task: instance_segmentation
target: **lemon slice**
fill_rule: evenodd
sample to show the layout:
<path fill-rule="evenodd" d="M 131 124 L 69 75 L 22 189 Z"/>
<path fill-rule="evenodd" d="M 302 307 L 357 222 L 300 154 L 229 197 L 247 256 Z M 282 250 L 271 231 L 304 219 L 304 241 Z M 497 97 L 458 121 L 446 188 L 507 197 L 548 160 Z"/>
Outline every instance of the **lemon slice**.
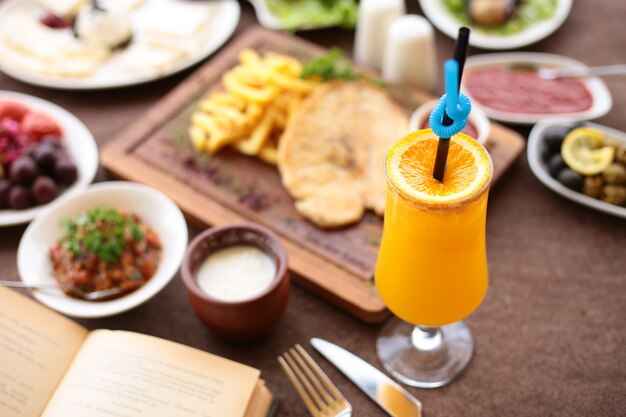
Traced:
<path fill-rule="evenodd" d="M 611 146 L 604 146 L 604 136 L 602 132 L 594 129 L 581 127 L 573 130 L 565 136 L 561 149 L 561 155 L 566 164 L 574 171 L 587 176 L 597 175 L 606 169 L 613 162 L 615 153 L 615 148 Z"/>

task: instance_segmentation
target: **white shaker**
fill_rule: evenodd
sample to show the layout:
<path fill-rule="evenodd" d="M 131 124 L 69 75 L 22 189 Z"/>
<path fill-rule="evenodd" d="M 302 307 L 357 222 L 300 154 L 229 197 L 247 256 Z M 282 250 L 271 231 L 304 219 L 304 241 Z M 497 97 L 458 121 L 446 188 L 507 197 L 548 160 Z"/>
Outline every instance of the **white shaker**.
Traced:
<path fill-rule="evenodd" d="M 384 58 L 382 68 L 382 76 L 386 82 L 411 85 L 424 90 L 433 91 L 437 82 L 437 61 L 433 27 L 424 17 L 416 15 L 405 15 L 394 19 L 387 33 Z"/>
<path fill-rule="evenodd" d="M 383 66 L 384 52 L 388 29 L 394 19 L 406 13 L 405 4 L 405 0 L 361 0 L 359 4 L 359 12 L 355 38 L 354 53 L 354 57 L 357 63 L 379 69 Z"/>

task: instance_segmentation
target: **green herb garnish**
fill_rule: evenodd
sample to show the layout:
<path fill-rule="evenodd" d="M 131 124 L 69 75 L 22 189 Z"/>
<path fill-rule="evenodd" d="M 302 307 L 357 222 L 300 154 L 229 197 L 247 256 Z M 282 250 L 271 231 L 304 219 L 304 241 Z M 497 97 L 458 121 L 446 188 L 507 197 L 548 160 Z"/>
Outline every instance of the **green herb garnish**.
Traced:
<path fill-rule="evenodd" d="M 342 60 L 343 56 L 343 52 L 337 48 L 331 48 L 326 54 L 312 60 L 305 64 L 302 69 L 301 78 L 308 79 L 319 77 L 324 81 L 328 81 L 336 79 L 353 80 L 360 78 L 359 74 L 353 71 L 349 63 Z"/>
<path fill-rule="evenodd" d="M 117 209 L 102 207 L 97 207 L 87 212 L 79 215 L 75 220 L 65 218 L 60 222 L 65 234 L 58 242 L 63 248 L 77 257 L 82 257 L 87 251 L 92 253 L 107 264 L 112 264 L 117 262 L 129 238 L 135 241 L 142 239 L 144 235 L 139 225 L 131 216 L 123 215 Z"/>
<path fill-rule="evenodd" d="M 327 53 L 306 63 L 303 67 L 301 74 L 301 78 L 306 79 L 321 79 L 322 81 L 341 80 L 345 80 L 352 81 L 362 79 L 366 80 L 379 87 L 383 86 L 382 81 L 373 78 L 361 73 L 354 71 L 350 63 L 343 59 L 344 55 L 340 49 L 336 48 L 331 48 Z"/>
<path fill-rule="evenodd" d="M 284 29 L 291 30 L 295 30 L 305 27 L 321 27 L 337 25 L 350 29 L 354 28 L 356 24 L 358 12 L 358 5 L 356 0 L 264 0 L 271 13 L 278 17 L 282 24 Z"/>

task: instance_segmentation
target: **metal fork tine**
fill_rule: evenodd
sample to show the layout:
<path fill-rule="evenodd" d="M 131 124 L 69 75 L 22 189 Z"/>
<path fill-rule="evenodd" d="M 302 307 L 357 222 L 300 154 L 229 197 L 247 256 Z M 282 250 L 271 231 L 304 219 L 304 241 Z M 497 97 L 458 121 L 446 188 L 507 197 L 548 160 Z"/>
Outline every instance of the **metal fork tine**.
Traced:
<path fill-rule="evenodd" d="M 312 382 L 315 387 L 317 391 L 323 398 L 326 404 L 330 404 L 337 399 L 330 394 L 327 389 L 324 388 L 318 376 L 314 374 L 314 372 L 311 368 L 310 364 L 306 363 L 305 364 L 306 358 L 303 358 L 302 352 L 305 352 L 301 345 L 297 344 L 296 343 L 295 347 L 290 349 L 292 355 L 302 370 L 307 374 L 308 380 Z"/>
<path fill-rule="evenodd" d="M 329 379 L 328 377 L 308 354 L 301 345 L 297 344 L 279 357 L 278 361 L 292 383 L 297 392 L 304 402 L 307 409 L 313 417 L 348 417 L 352 415 L 352 406 Z"/>
<path fill-rule="evenodd" d="M 303 373 L 301 369 L 296 364 L 292 357 L 293 353 L 293 349 L 290 349 L 290 352 L 288 354 L 287 352 L 283 354 L 287 362 L 307 391 L 314 402 L 320 410 L 326 408 L 327 404 L 323 401 L 315 389 L 314 389 L 309 380 Z"/>
<path fill-rule="evenodd" d="M 315 416 L 319 414 L 319 410 L 314 404 L 312 400 L 294 373 L 291 369 L 289 365 L 281 355 L 278 358 L 279 363 L 285 372 L 292 383 L 297 392 L 305 404 L 310 413 Z"/>
<path fill-rule="evenodd" d="M 302 347 L 300 344 L 296 344 L 295 349 L 299 352 L 301 356 L 308 365 L 309 368 L 315 373 L 317 377 L 324 385 L 333 397 L 337 400 L 345 400 L 345 398 L 337 388 L 328 377 L 306 351 Z"/>

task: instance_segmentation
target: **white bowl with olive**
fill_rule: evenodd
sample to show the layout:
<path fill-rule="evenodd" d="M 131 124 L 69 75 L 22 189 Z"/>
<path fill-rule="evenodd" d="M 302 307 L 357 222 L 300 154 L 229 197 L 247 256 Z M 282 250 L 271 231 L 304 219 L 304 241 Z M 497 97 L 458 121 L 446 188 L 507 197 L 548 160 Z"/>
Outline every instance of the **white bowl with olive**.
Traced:
<path fill-rule="evenodd" d="M 553 121 L 546 119 L 535 125 L 530 134 L 527 149 L 528 160 L 531 170 L 540 181 L 555 192 L 571 200 L 594 209 L 617 216 L 626 218 L 626 133 L 597 124 L 588 122 Z"/>

